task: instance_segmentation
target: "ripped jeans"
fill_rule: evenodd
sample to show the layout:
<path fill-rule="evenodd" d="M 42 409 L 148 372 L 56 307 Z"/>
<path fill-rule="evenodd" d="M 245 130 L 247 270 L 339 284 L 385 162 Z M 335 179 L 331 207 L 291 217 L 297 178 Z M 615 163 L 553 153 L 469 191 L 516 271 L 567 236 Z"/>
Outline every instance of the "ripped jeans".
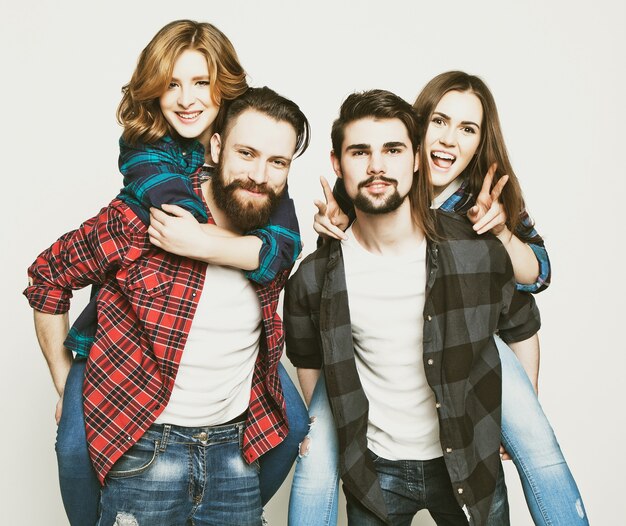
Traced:
<path fill-rule="evenodd" d="M 502 365 L 502 442 L 513 459 L 521 480 L 529 510 L 535 524 L 539 526 L 588 526 L 588 520 L 577 485 L 562 453 L 553 431 L 543 411 L 526 373 L 510 348 L 496 336 L 495 340 L 499 351 Z M 337 436 L 323 380 L 321 376 L 312 397 L 309 413 L 314 422 L 311 424 L 308 443 L 308 454 L 301 456 L 297 462 L 290 498 L 289 511 L 289 526 L 335 526 L 337 521 L 338 483 L 338 457 Z M 493 505 L 488 522 L 494 524 L 495 515 L 502 515 Z"/>
<path fill-rule="evenodd" d="M 152 425 L 137 443 L 115 463 L 108 475 L 101 496 L 101 514 L 97 526 L 150 526 L 158 524 L 179 525 L 196 524 L 200 525 L 217 524 L 227 526 L 262 526 L 262 508 L 259 481 L 259 462 L 247 464 L 241 452 L 244 424 L 241 422 L 219 426 L 192 428 L 161 424 Z"/>

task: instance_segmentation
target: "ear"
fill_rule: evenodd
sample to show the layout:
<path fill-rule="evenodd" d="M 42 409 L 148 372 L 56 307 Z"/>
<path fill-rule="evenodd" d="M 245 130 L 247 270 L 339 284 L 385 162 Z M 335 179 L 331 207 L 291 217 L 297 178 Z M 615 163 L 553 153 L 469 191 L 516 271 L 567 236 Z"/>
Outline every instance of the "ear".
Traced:
<path fill-rule="evenodd" d="M 218 165 L 221 148 L 221 137 L 219 133 L 214 133 L 210 140 L 210 145 L 211 149 L 210 153 L 212 161 L 216 165 Z"/>
<path fill-rule="evenodd" d="M 413 172 L 415 173 L 418 171 L 419 165 L 420 149 L 418 148 L 415 154 L 414 163 L 414 168 Z"/>
<path fill-rule="evenodd" d="M 331 150 L 330 154 L 331 162 L 334 171 L 338 178 L 343 178 L 340 161 L 336 156 L 334 150 Z"/>

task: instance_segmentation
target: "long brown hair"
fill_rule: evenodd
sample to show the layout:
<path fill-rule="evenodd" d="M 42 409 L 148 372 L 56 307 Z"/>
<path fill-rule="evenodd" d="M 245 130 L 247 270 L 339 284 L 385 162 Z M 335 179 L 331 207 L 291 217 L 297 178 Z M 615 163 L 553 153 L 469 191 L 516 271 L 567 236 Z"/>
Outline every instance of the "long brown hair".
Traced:
<path fill-rule="evenodd" d="M 500 199 L 506 211 L 508 229 L 523 236 L 525 229 L 517 230 L 520 226 L 520 214 L 524 208 L 524 202 L 519 182 L 511 165 L 502 132 L 497 109 L 492 93 L 481 78 L 461 71 L 449 71 L 436 76 L 426 84 L 413 105 L 419 121 L 422 137 L 425 137 L 427 129 L 437 105 L 443 96 L 449 91 L 470 92 L 480 99 L 483 111 L 480 142 L 475 155 L 463 172 L 468 181 L 468 190 L 475 197 L 479 194 L 485 175 L 492 164 L 497 162 L 497 170 L 493 181 L 494 185 L 502 175 L 507 174 L 509 179 L 505 186 Z M 425 146 L 421 148 L 419 165 L 420 171 L 430 179 L 429 161 Z"/>
<path fill-rule="evenodd" d="M 139 142 L 151 143 L 160 139 L 165 135 L 174 133 L 162 114 L 159 104 L 159 98 L 166 90 L 170 82 L 175 62 L 184 50 L 197 50 L 206 57 L 210 81 L 211 97 L 214 103 L 219 106 L 222 100 L 231 100 L 247 90 L 246 74 L 229 39 L 216 27 L 208 23 L 201 23 L 189 20 L 178 20 L 168 24 L 159 31 L 141 53 L 135 70 L 129 83 L 122 88 L 123 96 L 117 111 L 118 122 L 124 127 L 123 139 L 131 144 Z"/>

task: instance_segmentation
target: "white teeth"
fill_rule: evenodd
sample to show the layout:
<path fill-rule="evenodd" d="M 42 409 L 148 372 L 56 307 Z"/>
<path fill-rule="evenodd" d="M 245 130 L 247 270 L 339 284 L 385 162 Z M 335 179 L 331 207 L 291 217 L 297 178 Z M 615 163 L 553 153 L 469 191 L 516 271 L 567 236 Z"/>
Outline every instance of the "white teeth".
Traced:
<path fill-rule="evenodd" d="M 202 112 L 194 112 L 196 113 L 188 114 L 178 113 L 178 116 L 182 118 L 182 119 L 191 120 L 197 117 Z"/>
<path fill-rule="evenodd" d="M 432 152 L 432 155 L 441 159 L 448 160 L 455 160 L 455 156 L 452 155 L 444 152 L 440 152 L 436 151 L 437 152 Z"/>

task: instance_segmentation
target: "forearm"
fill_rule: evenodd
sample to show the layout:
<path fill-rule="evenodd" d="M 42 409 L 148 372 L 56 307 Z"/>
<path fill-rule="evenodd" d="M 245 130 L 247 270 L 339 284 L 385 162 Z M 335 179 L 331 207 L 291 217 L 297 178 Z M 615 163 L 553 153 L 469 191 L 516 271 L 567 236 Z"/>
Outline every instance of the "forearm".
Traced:
<path fill-rule="evenodd" d="M 34 321 L 36 333 L 40 347 L 47 362 L 55 388 L 60 397 L 64 390 L 66 379 L 72 363 L 72 353 L 64 347 L 63 343 L 67 335 L 69 328 L 68 314 L 51 314 L 40 312 L 34 309 Z"/>
<path fill-rule="evenodd" d="M 538 332 L 531 337 L 521 342 L 509 343 L 510 347 L 523 367 L 532 383 L 535 392 L 538 392 L 538 379 L 540 360 L 540 350 Z"/>
<path fill-rule="evenodd" d="M 262 244 L 262 240 L 255 236 L 244 236 L 236 234 L 230 231 L 216 226 L 217 225 L 202 225 L 202 229 L 207 235 L 207 242 L 201 257 L 196 258 L 211 264 L 232 267 L 244 270 L 253 270 L 259 267 L 259 254 Z"/>
<path fill-rule="evenodd" d="M 297 368 L 297 374 L 301 390 L 306 404 L 309 406 L 311 401 L 314 390 L 320 375 L 321 369 L 311 369 Z"/>
<path fill-rule="evenodd" d="M 523 284 L 533 284 L 537 281 L 540 270 L 539 263 L 535 254 L 528 244 L 524 243 L 507 228 L 504 228 L 502 232 L 497 235 L 505 248 L 511 261 L 513 268 L 516 282 Z"/>

